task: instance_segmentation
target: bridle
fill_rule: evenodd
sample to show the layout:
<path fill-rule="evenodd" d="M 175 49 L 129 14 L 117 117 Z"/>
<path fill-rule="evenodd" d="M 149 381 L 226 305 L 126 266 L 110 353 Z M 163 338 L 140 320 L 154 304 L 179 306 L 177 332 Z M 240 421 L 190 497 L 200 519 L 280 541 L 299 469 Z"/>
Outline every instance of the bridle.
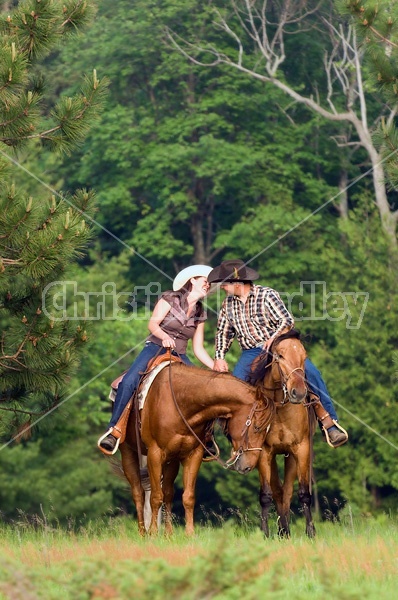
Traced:
<path fill-rule="evenodd" d="M 291 376 L 296 372 L 301 371 L 303 375 L 303 380 L 305 383 L 305 373 L 303 368 L 299 367 L 292 369 L 288 375 L 284 373 L 280 365 L 280 357 L 277 353 L 274 357 L 274 360 L 277 365 L 282 386 L 283 394 L 283 398 L 281 402 L 281 406 L 289 402 L 296 404 L 292 400 L 287 387 L 287 384 Z M 305 385 L 306 389 L 308 390 L 306 383 Z"/>
<path fill-rule="evenodd" d="M 296 372 L 301 371 L 303 375 L 303 380 L 305 383 L 305 372 L 303 368 L 299 367 L 294 368 L 286 375 L 283 371 L 281 367 L 280 362 L 281 356 L 275 352 L 271 352 L 268 350 L 272 355 L 272 360 L 264 369 L 271 368 L 274 363 L 276 363 L 278 370 L 281 383 L 281 388 L 268 388 L 264 387 L 265 390 L 273 391 L 275 389 L 282 389 L 283 393 L 283 398 L 280 403 L 281 407 L 282 406 L 290 402 L 293 404 L 298 404 L 293 402 L 289 393 L 288 389 L 287 384 L 291 376 Z M 305 385 L 308 390 L 306 383 Z"/>
<path fill-rule="evenodd" d="M 235 465 L 238 460 L 243 453 L 253 451 L 261 451 L 263 447 L 249 447 L 249 442 L 248 437 L 249 433 L 249 429 L 252 424 L 254 416 L 256 412 L 261 412 L 267 409 L 265 405 L 261 408 L 257 409 L 257 405 L 263 404 L 258 401 L 255 401 L 248 417 L 246 421 L 243 429 L 241 434 L 241 438 L 244 438 L 244 442 L 246 443 L 246 448 L 242 445 L 235 451 L 233 451 L 233 456 L 225 462 L 223 466 L 227 469 Z M 254 426 L 255 430 L 259 431 L 261 429 L 255 425 Z M 267 429 L 267 434 L 270 427 L 270 424 L 268 424 Z"/>

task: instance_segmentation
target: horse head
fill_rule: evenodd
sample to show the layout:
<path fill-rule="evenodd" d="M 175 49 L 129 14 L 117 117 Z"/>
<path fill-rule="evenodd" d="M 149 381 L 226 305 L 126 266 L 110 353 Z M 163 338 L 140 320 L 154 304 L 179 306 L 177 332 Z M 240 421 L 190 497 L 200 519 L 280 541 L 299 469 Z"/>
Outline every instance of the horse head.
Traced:
<path fill-rule="evenodd" d="M 275 411 L 275 404 L 265 398 L 260 400 L 255 400 L 253 404 L 242 408 L 239 413 L 228 420 L 226 426 L 226 434 L 232 444 L 232 448 L 231 458 L 224 464 L 225 468 L 230 468 L 242 474 L 246 474 L 256 467 L 265 437 L 267 433 Z M 247 416 L 242 419 L 245 413 Z"/>
<path fill-rule="evenodd" d="M 305 382 L 304 363 L 306 356 L 306 352 L 299 338 L 300 334 L 297 330 L 292 330 L 277 337 L 272 344 L 269 350 L 261 354 L 254 363 L 249 382 L 257 387 L 259 395 L 267 396 L 267 392 L 275 392 L 282 389 L 283 395 L 282 404 L 290 401 L 293 404 L 299 404 L 303 402 L 307 395 L 307 387 Z"/>

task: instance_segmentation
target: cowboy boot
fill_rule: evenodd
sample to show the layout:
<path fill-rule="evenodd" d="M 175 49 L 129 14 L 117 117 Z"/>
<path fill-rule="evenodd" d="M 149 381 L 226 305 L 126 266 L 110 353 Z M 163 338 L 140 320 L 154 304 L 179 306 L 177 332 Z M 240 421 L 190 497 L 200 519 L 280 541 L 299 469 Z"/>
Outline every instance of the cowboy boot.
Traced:
<path fill-rule="evenodd" d="M 112 455 L 116 453 L 120 444 L 124 442 L 127 426 L 132 404 L 132 398 L 126 406 L 115 426 L 109 428 L 104 435 L 100 437 L 97 443 L 100 450 L 106 455 Z"/>
<path fill-rule="evenodd" d="M 331 447 L 336 448 L 344 444 L 348 441 L 348 433 L 340 426 L 338 422 L 334 420 L 321 404 L 319 397 L 314 394 L 310 394 L 310 401 L 314 408 L 315 413 L 325 436 L 327 442 Z"/>

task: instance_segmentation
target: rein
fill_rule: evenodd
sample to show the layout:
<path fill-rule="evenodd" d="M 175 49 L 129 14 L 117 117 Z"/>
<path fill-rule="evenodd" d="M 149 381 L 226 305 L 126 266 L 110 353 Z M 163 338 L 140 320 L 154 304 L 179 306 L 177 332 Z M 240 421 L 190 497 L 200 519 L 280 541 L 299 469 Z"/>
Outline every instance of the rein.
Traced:
<path fill-rule="evenodd" d="M 205 445 L 192 428 L 183 414 L 177 402 L 172 384 L 171 369 L 171 361 L 169 364 L 169 380 L 170 388 L 175 407 L 186 427 L 202 447 L 207 450 Z M 244 448 L 243 445 L 236 451 L 234 451 L 234 456 L 224 462 L 217 455 L 215 459 L 224 469 L 228 469 L 236 463 L 244 452 L 255 451 L 261 451 L 263 448 Z M 250 425 L 251 427 L 253 417 L 256 411 L 256 407 L 259 402 L 255 401 L 248 417 L 242 430 L 241 437 L 245 437 L 246 443 L 248 447 L 248 432 Z"/>

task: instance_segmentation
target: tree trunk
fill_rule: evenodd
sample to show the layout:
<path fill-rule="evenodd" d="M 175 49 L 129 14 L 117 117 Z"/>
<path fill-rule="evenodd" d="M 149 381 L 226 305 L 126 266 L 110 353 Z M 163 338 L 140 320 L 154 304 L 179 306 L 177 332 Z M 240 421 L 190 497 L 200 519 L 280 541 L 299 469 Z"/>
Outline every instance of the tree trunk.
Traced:
<path fill-rule="evenodd" d="M 339 188 L 340 192 L 339 197 L 339 201 L 337 207 L 338 213 L 339 211 L 340 217 L 344 220 L 348 218 L 348 196 L 347 192 L 348 178 L 348 174 L 346 169 L 343 169 L 340 174 L 339 181 Z"/>
<path fill-rule="evenodd" d="M 203 223 L 201 218 L 198 214 L 194 214 L 191 219 L 190 229 L 194 246 L 194 262 L 197 264 L 207 264 L 209 259 L 206 252 L 203 231 Z"/>

